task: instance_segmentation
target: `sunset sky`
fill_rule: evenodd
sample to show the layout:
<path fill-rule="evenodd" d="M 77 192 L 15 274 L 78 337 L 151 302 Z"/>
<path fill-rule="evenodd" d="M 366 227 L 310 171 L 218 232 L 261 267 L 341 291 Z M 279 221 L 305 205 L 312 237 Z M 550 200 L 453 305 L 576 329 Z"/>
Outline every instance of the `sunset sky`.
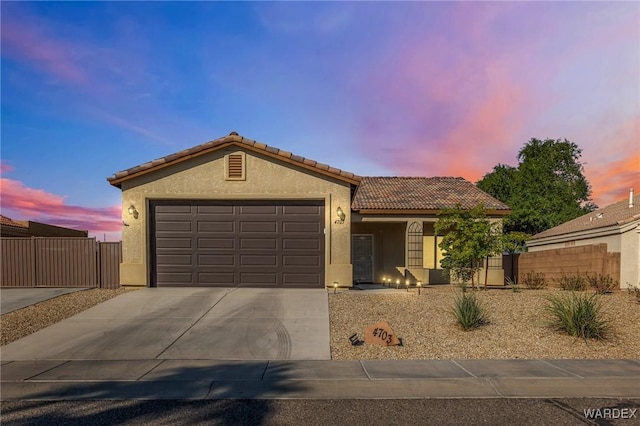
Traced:
<path fill-rule="evenodd" d="M 631 186 L 640 193 L 640 2 L 409 2 L 405 3 L 359 2 L 295 3 L 290 2 L 1 2 L 1 214 L 17 220 L 32 220 L 87 230 L 99 239 L 118 240 L 122 228 L 120 190 L 109 185 L 106 178 L 122 170 L 237 131 L 241 135 L 360 175 L 461 176 L 474 183 L 499 163 L 517 165 L 516 153 L 531 138 L 567 138 L 582 147 L 586 175 L 592 186 L 594 201 L 601 207 L 624 198 Z"/>

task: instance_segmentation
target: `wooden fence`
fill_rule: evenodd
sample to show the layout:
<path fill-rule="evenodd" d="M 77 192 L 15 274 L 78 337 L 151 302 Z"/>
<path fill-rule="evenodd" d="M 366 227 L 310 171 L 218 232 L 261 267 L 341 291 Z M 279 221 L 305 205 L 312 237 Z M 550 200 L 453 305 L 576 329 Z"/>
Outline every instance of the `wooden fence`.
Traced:
<path fill-rule="evenodd" d="M 63 237 L 33 237 L 31 238 L 0 238 L 1 261 L 0 278 L 0 286 L 5 287 L 86 287 L 119 288 L 119 265 L 122 260 L 121 242 L 97 242 L 95 238 Z"/>

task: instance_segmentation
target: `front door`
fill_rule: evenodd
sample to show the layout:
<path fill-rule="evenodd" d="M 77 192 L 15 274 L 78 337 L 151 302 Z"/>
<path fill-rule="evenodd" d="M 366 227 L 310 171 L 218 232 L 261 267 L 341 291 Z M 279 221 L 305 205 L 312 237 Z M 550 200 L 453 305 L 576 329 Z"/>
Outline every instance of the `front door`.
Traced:
<path fill-rule="evenodd" d="M 373 283 L 373 235 L 367 234 L 354 234 L 352 237 L 352 253 L 353 279 L 355 283 Z"/>

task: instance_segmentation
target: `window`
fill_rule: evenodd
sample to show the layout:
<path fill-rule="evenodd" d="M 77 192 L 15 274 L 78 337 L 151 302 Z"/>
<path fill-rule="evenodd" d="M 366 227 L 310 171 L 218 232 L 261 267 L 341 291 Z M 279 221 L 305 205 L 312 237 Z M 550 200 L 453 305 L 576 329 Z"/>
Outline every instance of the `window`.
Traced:
<path fill-rule="evenodd" d="M 422 224 L 413 221 L 408 228 L 407 243 L 407 262 L 409 268 L 423 268 L 423 229 Z"/>
<path fill-rule="evenodd" d="M 233 152 L 235 153 L 230 153 L 225 156 L 225 180 L 246 180 L 245 169 L 245 152 Z"/>

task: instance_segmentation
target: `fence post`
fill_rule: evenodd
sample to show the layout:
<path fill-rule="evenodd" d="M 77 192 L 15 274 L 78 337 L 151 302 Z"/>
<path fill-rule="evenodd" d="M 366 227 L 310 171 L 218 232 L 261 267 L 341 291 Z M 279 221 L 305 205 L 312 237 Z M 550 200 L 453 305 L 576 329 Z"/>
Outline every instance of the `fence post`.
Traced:
<path fill-rule="evenodd" d="M 30 239 L 31 253 L 32 251 L 33 261 L 33 275 L 35 283 L 34 287 L 38 287 L 40 283 L 39 284 L 38 263 L 37 250 L 35 237 L 32 236 Z"/>
<path fill-rule="evenodd" d="M 97 281 L 97 287 L 99 288 L 103 288 L 102 281 L 102 248 L 100 242 L 96 240 L 96 251 L 95 249 L 96 257 L 96 261 L 97 265 L 96 269 Z"/>

